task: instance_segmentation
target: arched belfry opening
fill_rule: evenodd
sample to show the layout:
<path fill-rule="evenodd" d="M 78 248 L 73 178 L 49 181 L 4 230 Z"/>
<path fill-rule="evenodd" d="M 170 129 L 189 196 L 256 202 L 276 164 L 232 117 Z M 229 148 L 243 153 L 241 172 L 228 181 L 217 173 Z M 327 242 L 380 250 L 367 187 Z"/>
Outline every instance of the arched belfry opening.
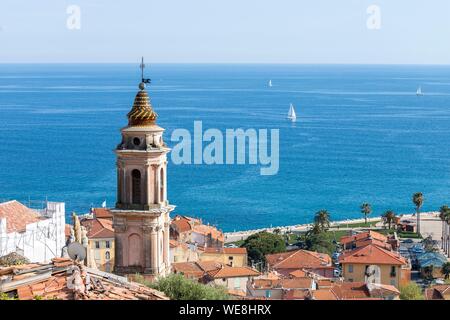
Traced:
<path fill-rule="evenodd" d="M 135 204 L 141 204 L 141 173 L 139 170 L 135 169 L 131 171 L 132 185 L 132 203 Z"/>

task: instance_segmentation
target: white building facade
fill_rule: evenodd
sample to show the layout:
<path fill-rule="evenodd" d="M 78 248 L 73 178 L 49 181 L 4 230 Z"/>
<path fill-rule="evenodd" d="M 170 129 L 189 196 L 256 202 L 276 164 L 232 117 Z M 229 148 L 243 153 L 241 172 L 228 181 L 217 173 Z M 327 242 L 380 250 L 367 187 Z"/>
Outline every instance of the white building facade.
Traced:
<path fill-rule="evenodd" d="M 25 257 L 32 262 L 49 262 L 52 258 L 61 257 L 63 248 L 65 244 L 65 203 L 50 202 L 46 202 L 46 208 L 38 210 L 30 209 L 16 200 L 0 203 L 0 257 L 4 256 L 10 253 L 15 252 Z"/>

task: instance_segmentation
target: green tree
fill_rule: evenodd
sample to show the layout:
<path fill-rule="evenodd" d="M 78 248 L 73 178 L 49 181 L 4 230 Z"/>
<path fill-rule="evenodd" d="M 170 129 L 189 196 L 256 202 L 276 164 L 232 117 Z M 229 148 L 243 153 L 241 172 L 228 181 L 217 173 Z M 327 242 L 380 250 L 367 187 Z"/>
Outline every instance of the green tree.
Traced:
<path fill-rule="evenodd" d="M 247 238 L 241 246 L 247 249 L 249 259 L 258 262 L 265 261 L 265 255 L 270 254 L 284 252 L 286 249 L 285 238 L 284 240 L 283 236 L 264 231 L 252 235 Z"/>
<path fill-rule="evenodd" d="M 442 207 L 441 205 L 439 212 L 440 212 L 439 216 L 442 222 L 442 240 L 446 239 L 447 236 L 446 231 L 446 226 L 450 221 L 450 209 L 447 205 L 443 205 Z"/>
<path fill-rule="evenodd" d="M 190 279 L 186 279 L 182 274 L 172 274 L 166 277 L 158 279 L 155 283 L 149 283 L 145 281 L 142 283 L 154 289 L 162 292 L 166 294 L 166 296 L 173 300 L 226 300 L 232 298 L 227 294 L 225 286 L 205 285 Z M 138 280 L 141 277 L 135 277 L 135 281 L 142 282 Z"/>
<path fill-rule="evenodd" d="M 365 220 L 365 224 L 367 224 L 367 216 L 371 214 L 372 210 L 371 205 L 368 203 L 364 203 L 360 206 L 361 212 L 364 216 Z"/>
<path fill-rule="evenodd" d="M 273 233 L 278 235 L 281 234 L 281 229 L 279 228 L 275 228 L 273 231 Z"/>
<path fill-rule="evenodd" d="M 18 300 L 18 299 L 15 295 L 7 294 L 9 293 L 0 292 L 0 300 Z"/>
<path fill-rule="evenodd" d="M 420 234 L 420 212 L 422 205 L 423 207 L 424 198 L 422 193 L 420 192 L 418 192 L 413 194 L 412 200 L 416 208 L 417 222 L 417 233 Z"/>
<path fill-rule="evenodd" d="M 432 265 L 428 266 L 427 265 L 424 269 L 423 274 L 424 272 L 424 277 L 427 279 L 431 280 L 435 277 L 433 277 L 434 270 L 434 266 Z"/>
<path fill-rule="evenodd" d="M 382 215 L 382 217 L 384 224 L 388 224 L 388 228 L 391 229 L 391 226 L 394 221 L 396 217 L 395 211 L 389 210 Z"/>
<path fill-rule="evenodd" d="M 314 223 L 320 227 L 321 231 L 326 231 L 330 226 L 330 215 L 327 210 L 321 210 L 317 212 L 316 213 L 314 219 Z"/>
<path fill-rule="evenodd" d="M 335 246 L 330 238 L 328 232 L 322 232 L 319 226 L 315 224 L 312 229 L 305 233 L 303 241 L 303 248 L 310 251 L 314 251 L 322 253 L 331 254 L 335 251 Z"/>
<path fill-rule="evenodd" d="M 419 285 L 414 282 L 411 282 L 406 285 L 400 287 L 400 299 L 403 300 L 424 300 L 424 295 L 423 297 L 422 291 Z"/>
<path fill-rule="evenodd" d="M 443 264 L 442 267 L 441 271 L 444 276 L 445 280 L 448 280 L 450 277 L 450 262 L 447 262 Z"/>

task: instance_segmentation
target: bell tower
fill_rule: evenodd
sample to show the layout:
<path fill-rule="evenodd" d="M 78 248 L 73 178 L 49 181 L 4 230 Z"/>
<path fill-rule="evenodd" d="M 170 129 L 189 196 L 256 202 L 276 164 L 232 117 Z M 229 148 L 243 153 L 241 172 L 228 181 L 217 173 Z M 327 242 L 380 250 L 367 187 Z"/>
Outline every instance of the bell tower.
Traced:
<path fill-rule="evenodd" d="M 113 224 L 115 232 L 115 273 L 122 274 L 133 274 L 138 273 L 151 277 L 164 276 L 170 272 L 169 239 L 170 213 L 175 207 L 169 204 L 167 197 L 167 154 L 170 150 L 163 141 L 163 129 L 156 124 L 157 115 L 152 107 L 148 93 L 145 89 L 150 80 L 143 78 L 144 63 L 142 59 L 142 81 L 139 85 L 139 90 L 135 98 L 132 108 L 128 114 L 128 125 L 121 129 L 122 140 L 115 150 L 117 158 L 117 200 L 115 209 L 111 210 L 113 214 Z"/>

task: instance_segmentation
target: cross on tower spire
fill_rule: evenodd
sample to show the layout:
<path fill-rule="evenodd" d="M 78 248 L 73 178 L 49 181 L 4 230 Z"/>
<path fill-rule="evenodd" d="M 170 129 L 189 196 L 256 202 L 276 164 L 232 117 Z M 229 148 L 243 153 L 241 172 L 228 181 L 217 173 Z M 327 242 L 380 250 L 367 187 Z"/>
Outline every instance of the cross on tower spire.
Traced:
<path fill-rule="evenodd" d="M 144 78 L 144 72 L 145 66 L 144 61 L 144 57 L 142 57 L 140 66 L 141 72 L 141 83 L 139 87 L 145 87 L 145 84 L 149 84 L 151 83 L 151 79 L 147 78 Z"/>

